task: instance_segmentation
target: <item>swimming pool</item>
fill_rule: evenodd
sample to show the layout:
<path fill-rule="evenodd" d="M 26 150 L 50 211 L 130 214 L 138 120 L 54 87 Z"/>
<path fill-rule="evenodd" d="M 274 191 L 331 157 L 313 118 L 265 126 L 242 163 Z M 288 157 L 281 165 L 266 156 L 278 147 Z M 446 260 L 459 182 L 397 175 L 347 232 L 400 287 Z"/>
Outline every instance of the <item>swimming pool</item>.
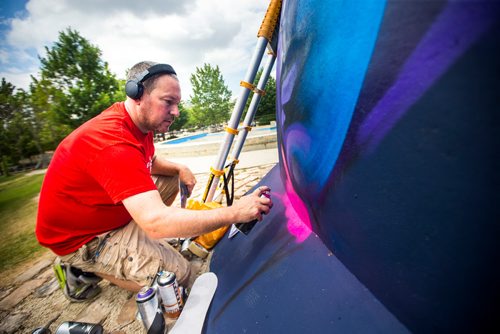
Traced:
<path fill-rule="evenodd" d="M 198 134 L 185 137 L 179 138 L 174 139 L 163 142 L 160 144 L 165 145 L 178 144 L 187 142 L 198 139 L 204 137 L 205 137 L 209 134 L 205 133 L 200 133 L 202 134 Z"/>
<path fill-rule="evenodd" d="M 196 141 L 212 141 L 222 140 L 226 132 L 218 132 L 216 133 L 202 133 L 175 139 L 169 140 L 159 143 L 159 145 L 176 145 Z M 253 135 L 254 136 L 261 134 L 265 131 L 270 132 L 276 132 L 276 126 L 270 126 L 268 127 L 260 127 L 252 128 L 248 135 L 249 137 Z"/>

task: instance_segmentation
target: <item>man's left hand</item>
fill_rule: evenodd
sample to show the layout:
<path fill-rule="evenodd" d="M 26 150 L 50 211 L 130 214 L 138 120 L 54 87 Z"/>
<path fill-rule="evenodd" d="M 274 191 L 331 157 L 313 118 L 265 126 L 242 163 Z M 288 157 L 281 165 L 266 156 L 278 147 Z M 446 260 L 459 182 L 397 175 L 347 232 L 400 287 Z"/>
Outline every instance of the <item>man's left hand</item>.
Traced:
<path fill-rule="evenodd" d="M 183 167 L 179 169 L 179 180 L 185 184 L 188 190 L 188 197 L 190 196 L 196 184 L 196 179 L 194 175 L 188 167 L 184 166 Z"/>

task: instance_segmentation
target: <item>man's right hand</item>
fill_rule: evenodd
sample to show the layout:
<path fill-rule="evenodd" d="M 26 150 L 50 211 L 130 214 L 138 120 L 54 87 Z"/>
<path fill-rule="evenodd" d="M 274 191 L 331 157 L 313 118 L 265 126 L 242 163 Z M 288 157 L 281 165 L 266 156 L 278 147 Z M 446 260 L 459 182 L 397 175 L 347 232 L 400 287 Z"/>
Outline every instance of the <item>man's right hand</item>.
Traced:
<path fill-rule="evenodd" d="M 263 214 L 268 214 L 273 205 L 272 200 L 265 196 L 260 196 L 265 192 L 269 192 L 270 188 L 266 186 L 261 186 L 254 191 L 252 193 L 242 197 L 239 200 L 235 201 L 231 207 L 235 212 L 236 220 L 234 223 L 248 223 L 253 221 L 256 219 L 261 222 Z"/>

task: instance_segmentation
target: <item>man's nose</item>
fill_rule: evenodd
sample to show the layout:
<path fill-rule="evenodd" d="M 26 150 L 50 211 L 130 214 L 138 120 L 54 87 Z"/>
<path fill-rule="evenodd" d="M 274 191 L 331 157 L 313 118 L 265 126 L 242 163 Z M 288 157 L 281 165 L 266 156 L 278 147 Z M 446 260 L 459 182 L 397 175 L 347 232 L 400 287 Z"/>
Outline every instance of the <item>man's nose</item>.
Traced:
<path fill-rule="evenodd" d="M 180 116 L 180 112 L 178 106 L 176 105 L 174 106 L 173 106 L 170 112 L 173 116 L 178 117 Z"/>

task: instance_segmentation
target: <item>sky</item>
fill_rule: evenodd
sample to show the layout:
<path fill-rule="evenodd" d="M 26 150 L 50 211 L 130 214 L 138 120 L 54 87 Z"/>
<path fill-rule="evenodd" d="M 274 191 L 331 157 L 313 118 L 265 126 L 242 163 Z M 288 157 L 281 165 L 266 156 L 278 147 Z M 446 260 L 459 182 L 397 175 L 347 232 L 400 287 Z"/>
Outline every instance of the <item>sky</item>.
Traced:
<path fill-rule="evenodd" d="M 189 78 L 196 69 L 206 63 L 219 66 L 225 81 L 236 97 L 239 91 L 239 81 L 243 80 L 257 41 L 257 33 L 270 0 L 149 0 L 145 1 L 125 0 L 0 0 L 0 76 L 18 88 L 27 89 L 31 80 L 31 74 L 38 79 L 40 64 L 38 56 L 45 57 L 45 47 L 51 48 L 58 38 L 60 32 L 70 27 L 102 51 L 102 60 L 106 61 L 111 71 L 120 79 L 124 79 L 126 70 L 139 61 L 147 60 L 171 64 L 177 72 L 181 85 L 183 99 L 187 100 L 192 93 Z"/>

